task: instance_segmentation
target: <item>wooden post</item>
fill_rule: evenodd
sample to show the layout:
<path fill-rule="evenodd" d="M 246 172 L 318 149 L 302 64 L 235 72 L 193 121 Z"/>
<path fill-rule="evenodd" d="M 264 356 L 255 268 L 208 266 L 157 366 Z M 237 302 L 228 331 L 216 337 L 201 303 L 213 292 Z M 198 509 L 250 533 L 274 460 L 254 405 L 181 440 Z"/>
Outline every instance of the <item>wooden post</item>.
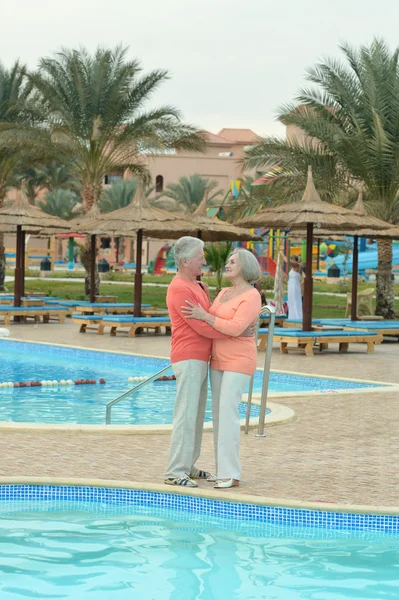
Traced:
<path fill-rule="evenodd" d="M 357 318 L 357 301 L 358 279 L 358 235 L 354 235 L 354 240 L 352 260 L 352 287 L 351 310 L 351 320 L 356 322 Z"/>
<path fill-rule="evenodd" d="M 95 282 L 96 260 L 96 235 L 90 235 L 91 247 L 91 254 L 90 259 L 91 257 L 90 268 L 90 294 L 89 299 L 92 304 L 95 300 Z"/>
<path fill-rule="evenodd" d="M 21 307 L 21 299 L 22 295 L 21 288 L 21 280 L 20 276 L 21 270 L 21 239 L 22 229 L 21 225 L 17 225 L 16 250 L 16 257 L 14 281 L 14 307 Z"/>
<path fill-rule="evenodd" d="M 25 294 L 25 254 L 27 254 L 25 251 L 25 231 L 21 231 L 21 264 L 20 279 L 20 283 L 21 296 L 22 298 Z"/>
<path fill-rule="evenodd" d="M 55 235 L 51 235 L 49 239 L 49 252 L 50 256 L 49 258 L 52 264 L 52 269 L 55 269 L 56 251 L 56 240 Z"/>
<path fill-rule="evenodd" d="M 303 331 L 311 331 L 312 325 L 312 303 L 313 289 L 312 266 L 312 254 L 313 232 L 313 223 L 307 223 L 306 255 L 306 267 L 304 287 L 303 319 L 303 325 L 302 327 Z"/>
<path fill-rule="evenodd" d="M 141 317 L 142 284 L 142 252 L 143 230 L 141 229 L 137 231 L 136 258 L 136 271 L 134 281 L 134 317 Z"/>

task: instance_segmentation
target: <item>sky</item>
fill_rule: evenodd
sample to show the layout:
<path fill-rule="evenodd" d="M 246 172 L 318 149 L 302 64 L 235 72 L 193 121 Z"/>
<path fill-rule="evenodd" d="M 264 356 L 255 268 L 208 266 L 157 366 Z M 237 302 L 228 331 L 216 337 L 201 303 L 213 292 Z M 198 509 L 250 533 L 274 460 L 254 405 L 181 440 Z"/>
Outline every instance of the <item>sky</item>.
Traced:
<path fill-rule="evenodd" d="M 250 128 L 260 135 L 284 135 L 284 128 L 276 119 L 279 107 L 294 100 L 299 89 L 306 84 L 306 70 L 325 57 L 340 57 L 339 45 L 344 41 L 356 46 L 370 43 L 373 37 L 383 37 L 392 49 L 399 45 L 398 22 L 399 10 L 397 0 L 286 0 L 282 2 L 266 0 L 144 0 L 23 0 L 15 2 L 0 1 L 0 60 L 8 67 L 18 58 L 32 69 L 38 65 L 40 57 L 50 56 L 62 47 L 85 47 L 92 52 L 99 46 L 113 47 L 119 44 L 129 46 L 128 57 L 140 59 L 144 71 L 160 68 L 169 70 L 170 78 L 157 92 L 150 105 L 171 104 L 181 109 L 185 120 L 215 133 L 224 127 Z"/>

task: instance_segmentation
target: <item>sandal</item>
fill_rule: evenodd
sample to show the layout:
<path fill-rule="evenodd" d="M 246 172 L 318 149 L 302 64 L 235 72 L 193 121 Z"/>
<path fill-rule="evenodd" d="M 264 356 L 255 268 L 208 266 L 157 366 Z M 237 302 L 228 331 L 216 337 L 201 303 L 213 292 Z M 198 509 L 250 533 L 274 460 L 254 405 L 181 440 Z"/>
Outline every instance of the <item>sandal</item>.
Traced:
<path fill-rule="evenodd" d="M 228 488 L 239 486 L 239 480 L 235 479 L 222 480 L 218 480 L 217 479 L 213 487 L 217 489 Z"/>
<path fill-rule="evenodd" d="M 194 466 L 191 470 L 189 477 L 192 479 L 205 479 L 209 480 L 208 478 L 213 476 L 209 472 L 202 470 L 200 470 L 195 467 Z"/>
<path fill-rule="evenodd" d="M 164 480 L 164 483 L 169 485 L 182 486 L 193 488 L 199 487 L 198 486 L 198 485 L 194 480 L 187 476 L 183 476 L 185 477 L 168 478 Z"/>

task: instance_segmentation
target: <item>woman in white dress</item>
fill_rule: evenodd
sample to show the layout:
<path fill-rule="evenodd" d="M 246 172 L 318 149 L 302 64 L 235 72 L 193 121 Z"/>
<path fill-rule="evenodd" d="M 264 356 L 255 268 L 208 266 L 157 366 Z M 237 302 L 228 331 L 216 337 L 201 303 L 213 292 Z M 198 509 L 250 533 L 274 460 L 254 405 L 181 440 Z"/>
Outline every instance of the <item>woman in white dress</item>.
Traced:
<path fill-rule="evenodd" d="M 298 256 L 291 256 L 290 263 L 291 268 L 288 277 L 288 315 L 289 319 L 302 320 L 303 315 L 302 308 L 302 288 L 301 290 L 302 275 Z"/>

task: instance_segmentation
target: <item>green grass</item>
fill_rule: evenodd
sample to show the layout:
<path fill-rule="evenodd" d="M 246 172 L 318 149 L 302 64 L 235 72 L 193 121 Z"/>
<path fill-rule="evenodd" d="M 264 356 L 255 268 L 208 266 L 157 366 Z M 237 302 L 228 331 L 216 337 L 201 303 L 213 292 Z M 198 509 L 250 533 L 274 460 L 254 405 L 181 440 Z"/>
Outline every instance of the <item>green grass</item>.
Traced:
<path fill-rule="evenodd" d="M 70 271 L 66 270 L 60 271 L 52 271 L 49 280 L 56 280 L 61 278 L 74 279 L 84 278 L 84 271 Z M 134 282 L 134 274 L 130 273 L 114 272 L 112 271 L 104 275 L 104 281 L 109 281 Z M 314 281 L 314 291 L 317 292 L 343 293 L 342 288 L 339 284 L 328 284 L 325 282 L 320 282 Z M 173 275 L 151 275 L 143 274 L 143 283 L 168 284 L 173 279 Z M 359 291 L 370 288 L 375 289 L 375 282 L 368 282 L 360 281 L 358 284 Z M 216 286 L 216 278 L 212 275 L 203 277 L 210 286 Z M 38 270 L 26 269 L 26 277 L 38 277 L 39 273 Z M 394 286 L 395 295 L 399 296 L 399 283 Z M 10 276 L 14 276 L 14 269 L 7 269 L 6 274 Z M 224 278 L 223 287 L 229 284 Z M 351 283 L 348 279 L 348 291 L 351 287 Z"/>
<path fill-rule="evenodd" d="M 25 281 L 25 288 L 26 292 L 45 292 L 47 295 L 59 297 L 63 299 L 80 300 L 86 300 L 84 293 L 84 284 L 81 282 L 62 282 L 47 279 L 43 280 Z M 344 317 L 346 302 L 346 298 L 338 296 L 328 296 L 314 295 L 313 300 L 313 316 L 316 318 L 337 318 Z M 101 294 L 117 296 L 119 302 L 133 302 L 134 287 L 114 284 L 112 285 L 101 282 Z M 164 287 L 160 288 L 143 286 L 143 303 L 147 303 L 157 307 L 166 308 L 166 293 L 167 289 Z M 13 284 L 7 284 L 9 291 L 13 292 Z M 273 297 L 269 291 L 268 297 Z"/>
<path fill-rule="evenodd" d="M 48 280 L 25 281 L 25 293 L 40 292 L 44 292 L 50 296 L 59 297 L 63 299 L 80 300 L 88 300 L 84 293 L 84 284 L 81 282 L 60 282 L 54 281 Z M 113 285 L 101 283 L 101 294 L 117 296 L 119 302 L 127 303 L 133 301 L 134 287 Z M 143 297 L 142 302 L 161 308 L 166 308 L 166 288 L 143 287 Z M 13 284 L 7 284 L 8 291 L 13 292 Z"/>

